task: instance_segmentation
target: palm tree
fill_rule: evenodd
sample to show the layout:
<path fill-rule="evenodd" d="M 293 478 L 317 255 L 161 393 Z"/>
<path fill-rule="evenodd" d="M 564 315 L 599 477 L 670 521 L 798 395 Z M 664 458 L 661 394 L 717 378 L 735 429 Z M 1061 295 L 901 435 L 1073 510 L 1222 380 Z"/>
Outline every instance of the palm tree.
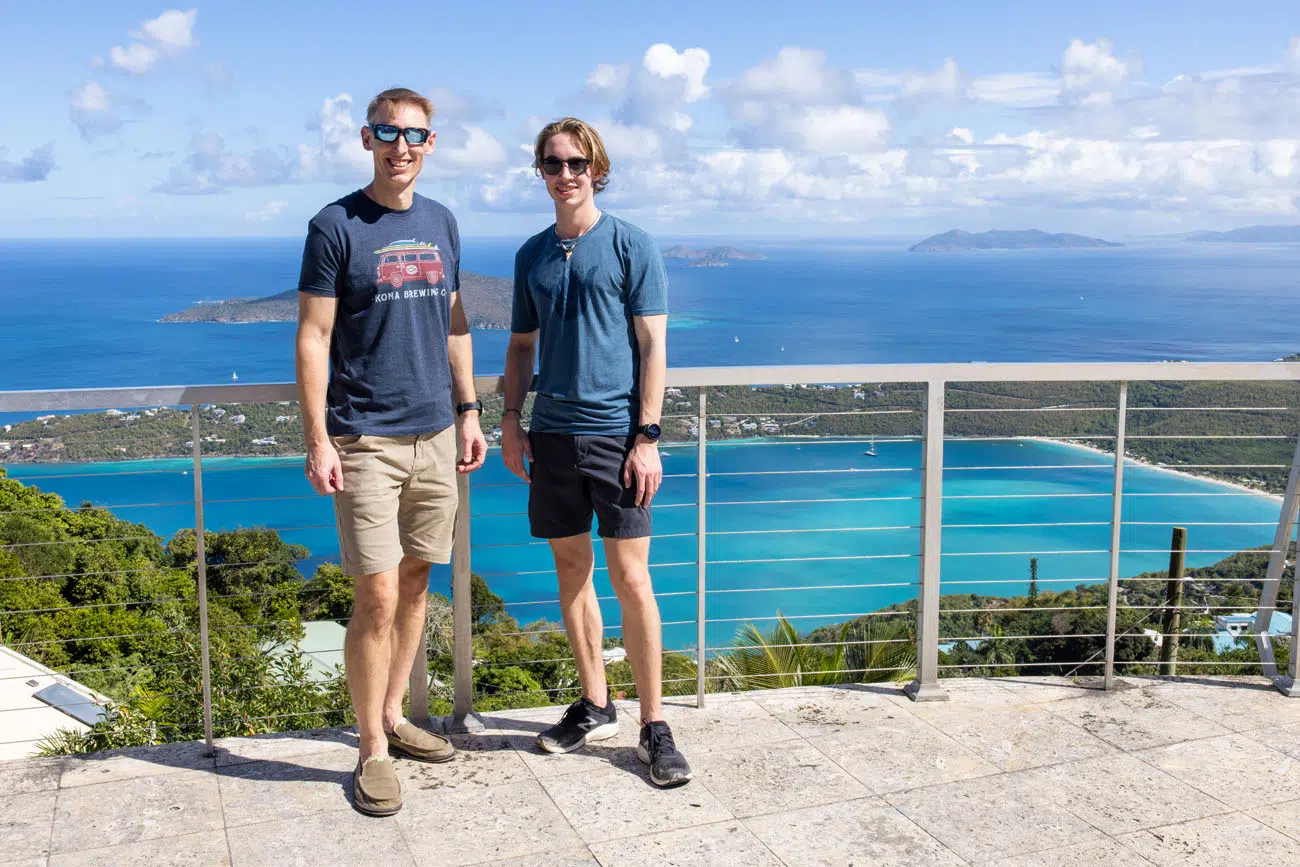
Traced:
<path fill-rule="evenodd" d="M 720 655 L 715 663 L 722 676 L 722 690 L 766 689 L 859 682 L 875 682 L 905 680 L 915 675 L 916 645 L 897 627 L 885 632 L 871 624 L 862 628 L 863 641 L 849 643 L 851 624 L 845 624 L 836 643 L 816 645 L 803 641 L 793 625 L 778 612 L 776 625 L 766 632 L 749 622 L 738 629 L 734 647 Z"/>

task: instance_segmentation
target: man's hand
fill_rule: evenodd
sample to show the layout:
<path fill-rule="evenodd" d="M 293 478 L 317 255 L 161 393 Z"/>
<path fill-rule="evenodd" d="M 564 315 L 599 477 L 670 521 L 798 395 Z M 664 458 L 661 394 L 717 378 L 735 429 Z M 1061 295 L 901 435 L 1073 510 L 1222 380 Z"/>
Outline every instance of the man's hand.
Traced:
<path fill-rule="evenodd" d="M 344 490 L 343 474 L 340 457 L 333 444 L 327 440 L 309 446 L 305 466 L 305 474 L 317 494 L 327 495 Z"/>
<path fill-rule="evenodd" d="M 623 483 L 625 488 L 636 488 L 636 505 L 648 508 L 662 481 L 662 465 L 656 442 L 639 438 L 626 459 L 623 471 Z"/>
<path fill-rule="evenodd" d="M 510 412 L 502 419 L 502 455 L 504 463 L 514 474 L 525 482 L 531 482 L 525 461 L 531 463 L 533 459 L 530 443 L 517 413 Z"/>
<path fill-rule="evenodd" d="M 483 465 L 487 451 L 487 445 L 479 423 L 479 413 L 475 411 L 469 411 L 461 415 L 458 423 L 461 446 L 461 456 L 457 463 L 457 472 L 463 474 L 471 473 Z"/>

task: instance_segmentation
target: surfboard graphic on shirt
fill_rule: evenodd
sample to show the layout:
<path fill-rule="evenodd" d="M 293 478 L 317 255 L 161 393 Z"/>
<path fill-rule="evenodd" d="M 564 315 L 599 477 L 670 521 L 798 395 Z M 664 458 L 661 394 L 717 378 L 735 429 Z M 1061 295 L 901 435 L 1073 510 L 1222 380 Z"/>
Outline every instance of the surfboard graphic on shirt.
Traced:
<path fill-rule="evenodd" d="M 374 252 L 379 258 L 377 268 L 377 282 L 387 283 L 396 289 L 410 282 L 423 281 L 432 286 L 440 282 L 444 275 L 442 260 L 437 245 L 410 240 L 395 241 Z"/>

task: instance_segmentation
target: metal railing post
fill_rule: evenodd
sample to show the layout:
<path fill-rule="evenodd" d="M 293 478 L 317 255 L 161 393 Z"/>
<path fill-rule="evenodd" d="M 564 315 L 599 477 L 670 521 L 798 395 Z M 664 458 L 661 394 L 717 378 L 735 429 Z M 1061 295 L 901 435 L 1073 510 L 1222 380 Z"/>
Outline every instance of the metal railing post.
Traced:
<path fill-rule="evenodd" d="M 1120 548 L 1121 544 L 1123 480 L 1128 392 L 1128 382 L 1120 382 L 1118 412 L 1117 433 L 1115 445 L 1114 480 L 1112 503 L 1112 519 L 1105 650 L 1104 688 L 1108 690 L 1113 686 L 1115 645 L 1116 637 Z"/>
<path fill-rule="evenodd" d="M 196 404 L 191 406 L 193 475 L 194 485 L 197 598 L 199 622 L 205 756 L 215 756 L 214 744 L 208 612 L 204 514 L 204 501 L 202 481 L 201 439 L 200 428 L 200 406 Z"/>
<path fill-rule="evenodd" d="M 1288 671 L 1285 675 L 1278 673 L 1270 632 L 1271 621 L 1279 596 L 1282 576 L 1287 564 L 1287 556 L 1294 533 L 1300 505 L 1300 439 L 1298 439 L 1270 555 L 1269 563 L 1253 627 L 1264 676 L 1272 679 L 1277 689 L 1290 697 L 1300 697 L 1300 688 L 1297 684 L 1297 661 L 1300 656 L 1295 635 L 1300 626 L 1300 607 L 1293 602 L 1297 594 L 1293 593 L 1292 615 L 1293 630 Z"/>
<path fill-rule="evenodd" d="M 697 696 L 697 708 L 705 707 L 707 653 L 706 634 L 707 619 L 706 609 L 707 537 L 706 531 L 707 471 L 706 449 L 707 443 L 707 403 L 706 388 L 700 387 L 699 394 L 697 448 Z"/>
<path fill-rule="evenodd" d="M 1270 634 L 1272 615 L 1279 597 L 1281 580 L 1287 561 L 1287 553 L 1294 533 L 1297 514 L 1300 509 L 1300 439 L 1298 439 L 1280 512 L 1261 595 L 1253 627 L 1264 676 L 1274 678 L 1278 675 Z M 1293 604 L 1293 620 L 1297 612 Z"/>
<path fill-rule="evenodd" d="M 448 733 L 462 733 L 483 731 L 486 727 L 473 711 L 473 634 L 472 581 L 470 547 L 470 476 L 461 474 L 457 480 L 459 498 L 452 559 L 454 690 L 454 702 L 452 715 L 444 721 L 444 731 Z"/>
<path fill-rule="evenodd" d="M 940 701 L 948 699 L 948 694 L 940 686 L 938 680 L 938 649 L 941 555 L 942 502 L 945 382 L 940 380 L 926 382 L 925 390 L 926 402 L 923 418 L 920 548 L 921 558 L 919 573 L 917 676 L 904 690 L 913 701 Z"/>

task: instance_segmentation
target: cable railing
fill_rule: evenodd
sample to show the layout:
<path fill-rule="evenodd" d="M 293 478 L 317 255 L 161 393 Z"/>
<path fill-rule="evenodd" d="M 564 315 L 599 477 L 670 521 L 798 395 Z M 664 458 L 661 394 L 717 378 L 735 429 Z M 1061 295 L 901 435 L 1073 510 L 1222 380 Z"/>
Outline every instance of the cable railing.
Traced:
<path fill-rule="evenodd" d="M 705 701 L 712 690 L 901 678 L 918 701 L 946 697 L 940 677 L 1025 672 L 1097 677 L 1108 688 L 1118 674 L 1256 670 L 1293 695 L 1296 674 L 1294 600 L 1293 537 L 1297 514 L 1297 363 L 1156 365 L 902 365 L 669 371 L 674 410 L 665 414 L 664 484 L 655 503 L 651 566 L 662 614 L 665 691 Z M 148 712 L 152 737 L 214 736 L 352 721 L 341 667 L 350 596 L 338 564 L 330 502 L 309 492 L 291 453 L 301 447 L 292 384 L 0 393 L 0 412 L 55 411 L 38 441 L 0 433 L 0 461 L 22 485 L 64 493 L 69 512 L 100 523 L 74 538 L 24 535 L 20 523 L 51 511 L 51 504 L 0 500 L 0 644 L 95 696 L 78 703 Z M 495 464 L 461 483 L 453 567 L 432 571 L 430 619 L 411 678 L 410 715 L 419 723 L 444 714 L 446 731 L 475 729 L 475 711 L 573 700 L 581 693 L 547 542 L 526 536 L 527 486 Z M 148 418 L 181 426 L 158 441 L 187 450 L 156 465 L 60 462 L 53 457 L 61 426 L 77 421 L 79 451 L 99 448 L 77 413 L 169 407 Z M 592 570 L 604 623 L 604 662 L 612 689 L 635 696 L 609 571 L 598 543 Z M 231 432 L 236 416 L 271 440 L 278 460 L 248 459 Z M 500 379 L 479 378 L 489 439 L 499 438 Z M 1179 552 L 1195 575 L 1165 574 L 1155 563 Z M 104 551 L 115 545 L 158 548 L 117 563 Z M 1176 525 L 1191 532 L 1181 549 L 1157 537 Z M 1080 406 L 1065 398 L 1082 383 L 1101 383 Z M 1221 561 L 1244 573 L 1201 574 Z M 1281 508 L 1260 491 L 1283 489 Z M 1182 654 L 1165 660 L 1162 648 L 1174 643 Z M 147 439 L 114 447 L 137 452 Z M 0 685 L 26 676 L 0 672 Z M 284 432 L 264 434 L 270 417 Z"/>

